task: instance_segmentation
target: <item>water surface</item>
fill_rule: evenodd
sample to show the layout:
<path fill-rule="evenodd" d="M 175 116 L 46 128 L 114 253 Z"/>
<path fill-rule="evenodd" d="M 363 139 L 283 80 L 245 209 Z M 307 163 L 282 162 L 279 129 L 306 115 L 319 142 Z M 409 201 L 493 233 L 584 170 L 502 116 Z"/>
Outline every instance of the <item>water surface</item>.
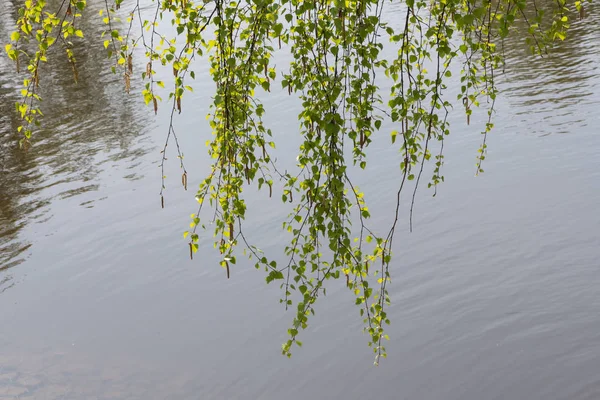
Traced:
<path fill-rule="evenodd" d="M 29 153 L 19 151 L 11 134 L 18 123 L 12 111 L 18 86 L 5 56 L 0 61 L 0 399 L 298 399 L 302 398 L 503 399 L 597 399 L 600 394 L 600 267 L 598 246 L 600 242 L 600 139 L 598 135 L 600 98 L 600 14 L 590 6 L 586 20 L 574 22 L 571 36 L 543 61 L 529 57 L 523 45 L 507 42 L 508 58 L 496 120 L 483 176 L 473 178 L 482 114 L 468 126 L 459 112 L 452 115 L 453 132 L 446 144 L 446 181 L 434 199 L 426 189 L 417 198 L 414 233 L 408 233 L 408 210 L 404 215 L 393 270 L 389 358 L 375 369 L 350 292 L 334 285 L 303 338 L 306 345 L 289 360 L 280 356 L 279 345 L 293 316 L 280 308 L 278 287 L 265 287 L 263 275 L 244 262 L 232 269 L 232 279 L 227 281 L 206 234 L 200 257 L 190 262 L 182 235 L 195 204 L 192 193 L 182 190 L 173 148 L 168 149 L 166 208 L 160 209 L 160 154 L 168 125 L 168 107 L 162 107 L 156 118 L 137 96 L 124 96 L 122 77 L 109 73 L 107 61 L 93 51 L 81 52 L 80 84 L 74 86 L 67 63 L 45 71 L 46 119 Z M 192 188 L 197 185 L 207 171 L 208 161 L 202 150 L 211 133 L 203 116 L 208 112 L 212 83 L 200 79 L 187 103 L 196 107 L 176 120 Z M 356 176 L 372 204 L 374 225 L 384 228 L 397 184 L 397 152 L 383 136 L 370 150 L 374 160 L 365 175 Z M 284 139 L 277 155 L 294 159 L 297 103 L 282 92 L 265 99 L 269 126 Z M 256 239 L 265 250 L 279 251 L 287 238 L 278 231 L 287 208 L 277 204 L 264 208 L 264 199 L 249 194 L 254 211 L 250 219 Z M 0 32 L 6 32 L 14 15 L 13 2 L 2 0 Z M 100 34 L 96 23 L 88 20 L 86 30 Z M 459 88 L 450 87 L 449 97 Z"/>

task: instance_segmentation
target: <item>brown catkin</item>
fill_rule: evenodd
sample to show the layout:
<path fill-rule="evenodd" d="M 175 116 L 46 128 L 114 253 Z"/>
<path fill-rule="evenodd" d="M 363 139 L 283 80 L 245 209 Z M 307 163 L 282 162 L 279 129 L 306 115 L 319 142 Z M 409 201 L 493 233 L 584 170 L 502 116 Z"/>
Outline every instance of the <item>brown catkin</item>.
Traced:
<path fill-rule="evenodd" d="M 72 61 L 72 69 L 74 77 L 75 84 L 76 83 L 78 83 L 78 71 L 76 67 L 76 65 L 74 61 Z"/>
<path fill-rule="evenodd" d="M 124 76 L 125 80 L 125 89 L 126 93 L 130 93 L 130 77 L 129 72 L 126 72 Z"/>

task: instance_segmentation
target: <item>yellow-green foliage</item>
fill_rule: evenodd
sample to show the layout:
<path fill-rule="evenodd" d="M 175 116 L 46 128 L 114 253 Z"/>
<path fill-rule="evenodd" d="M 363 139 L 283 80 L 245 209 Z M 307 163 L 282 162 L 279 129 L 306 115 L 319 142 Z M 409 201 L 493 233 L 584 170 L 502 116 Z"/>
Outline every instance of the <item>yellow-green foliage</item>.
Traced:
<path fill-rule="evenodd" d="M 147 59 L 142 96 L 156 112 L 162 99 L 154 91 L 166 83 L 154 79 L 156 64 L 172 66 L 173 80 L 169 98 L 172 111 L 182 112 L 184 94 L 192 89 L 185 80 L 195 79 L 191 61 L 201 57 L 207 60 L 216 88 L 209 117 L 213 136 L 208 145 L 214 163 L 195 194 L 200 206 L 184 236 L 189 239 L 190 257 L 199 249 L 197 229 L 209 221 L 227 277 L 240 246 L 260 270 L 265 269 L 267 282 L 279 282 L 283 291 L 282 303 L 297 310 L 282 353 L 288 355 L 314 312 L 316 300 L 325 293 L 325 281 L 339 278 L 353 294 L 377 360 L 386 354 L 382 341 L 386 336 L 389 270 L 399 211 L 392 216 L 388 231 L 377 233 L 368 228 L 369 210 L 363 193 L 351 182 L 348 172 L 351 168 L 367 168 L 366 151 L 385 116 L 396 129 L 385 133 L 402 154 L 397 189 L 398 203 L 406 181 L 415 180 L 417 187 L 426 161 L 435 163 L 429 185 L 434 187 L 442 181 L 443 141 L 450 132 L 446 117 L 450 106 L 463 108 L 469 123 L 472 110 L 485 98 L 490 105 L 477 161 L 478 174 L 486 152 L 486 135 L 492 128 L 493 105 L 497 95 L 496 72 L 504 61 L 501 42 L 509 34 L 521 35 L 537 53 L 544 53 L 551 40 L 564 39 L 570 15 L 585 16 L 581 1 L 558 0 L 541 7 L 527 0 L 146 0 L 155 10 L 152 20 L 141 20 L 140 1 L 105 0 L 99 17 L 106 27 L 102 40 L 108 55 L 114 60 L 113 72 L 123 72 L 125 90 L 129 92 L 134 47 L 143 46 Z M 23 144 L 29 145 L 33 126 L 41 122 L 38 91 L 40 63 L 48 62 L 48 50 L 53 46 L 62 46 L 77 80 L 77 64 L 71 41 L 83 36 L 76 23 L 87 9 L 85 0 L 64 0 L 56 7 L 50 7 L 45 0 L 26 0 L 19 12 L 16 29 L 5 49 L 18 70 L 26 70 L 21 101 L 15 105 L 22 119 Z M 258 250 L 244 233 L 246 206 L 243 190 L 252 184 L 295 208 L 283 226 L 290 237 L 283 265 Z M 275 146 L 270 129 L 263 122 L 264 107 L 255 94 L 258 89 L 267 93 L 277 84 L 302 101 L 298 122 L 302 143 L 297 156 L 299 174 L 280 171 L 270 152 Z M 444 96 L 445 83 L 452 76 L 451 64 L 460 64 L 461 95 L 450 100 Z M 273 54 L 284 45 L 292 53 L 290 64 L 274 66 Z M 402 20 L 389 25 L 382 16 L 389 6 L 401 7 Z M 166 37 L 157 32 L 158 21 L 163 19 L 172 23 L 178 37 Z M 376 71 L 385 73 L 392 89 L 385 96 L 375 82 Z M 126 12 L 129 29 L 124 33 L 114 28 L 116 15 Z M 181 153 L 182 185 L 187 188 L 187 176 Z M 171 122 L 166 143 L 177 138 Z M 398 51 L 385 53 L 381 51 L 386 45 Z"/>

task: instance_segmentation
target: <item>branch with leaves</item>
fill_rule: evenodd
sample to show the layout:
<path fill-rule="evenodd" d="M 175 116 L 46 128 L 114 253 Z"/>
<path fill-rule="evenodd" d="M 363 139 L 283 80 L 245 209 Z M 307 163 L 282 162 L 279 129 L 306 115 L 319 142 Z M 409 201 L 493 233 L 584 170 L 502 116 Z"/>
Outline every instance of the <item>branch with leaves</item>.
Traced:
<path fill-rule="evenodd" d="M 207 149 L 214 162 L 196 192 L 198 207 L 184 236 L 189 239 L 190 258 L 199 248 L 199 229 L 210 227 L 228 279 L 240 253 L 247 255 L 258 269 L 265 270 L 267 283 L 280 282 L 284 306 L 297 310 L 282 350 L 288 357 L 316 310 L 317 300 L 325 295 L 328 280 L 341 281 L 353 294 L 376 358 L 385 357 L 388 294 L 394 239 L 400 217 L 400 203 L 409 181 L 414 181 L 410 201 L 410 228 L 417 190 L 428 162 L 435 164 L 427 185 L 435 190 L 443 180 L 444 142 L 451 133 L 447 115 L 452 106 L 463 107 L 468 125 L 474 108 L 487 103 L 488 118 L 482 130 L 482 140 L 476 163 L 476 174 L 483 172 L 488 133 L 492 130 L 498 76 L 504 65 L 504 39 L 509 35 L 521 35 L 535 54 L 544 55 L 554 40 L 564 40 L 571 16 L 585 17 L 583 2 L 562 0 L 550 5 L 523 0 L 403 0 L 401 21 L 385 20 L 390 0 L 157 0 L 140 1 L 106 0 L 99 14 L 106 28 L 102 39 L 114 73 L 123 73 L 125 93 L 131 90 L 134 49 L 142 45 L 148 63 L 140 75 L 145 82 L 141 95 L 156 114 L 162 99 L 157 93 L 166 83 L 155 79 L 155 65 L 169 66 L 173 72 L 170 121 L 161 155 L 161 203 L 164 208 L 166 149 L 171 142 L 175 143 L 182 173 L 182 186 L 187 190 L 188 173 L 174 126 L 175 117 L 182 112 L 184 94 L 193 89 L 186 81 L 196 78 L 192 61 L 205 58 L 216 86 L 209 117 L 213 137 Z M 45 0 L 25 0 L 6 51 L 19 73 L 27 65 L 21 100 L 15 105 L 24 123 L 18 128 L 24 148 L 30 146 L 34 126 L 40 124 L 40 64 L 48 62 L 48 49 L 61 45 L 77 79 L 77 65 L 71 41 L 84 36 L 76 24 L 88 8 L 85 0 L 64 0 L 52 11 Z M 376 134 L 386 134 L 384 126 L 395 128 L 386 133 L 401 155 L 397 189 L 393 193 L 396 205 L 389 227 L 380 233 L 368 225 L 370 216 L 366 195 L 352 182 L 352 169 L 366 169 L 369 161 L 366 151 Z M 261 251 L 244 231 L 247 206 L 243 190 L 253 186 L 294 207 L 282 226 L 289 236 L 283 264 Z M 277 82 L 302 104 L 297 120 L 301 139 L 295 172 L 282 171 L 273 155 L 277 135 L 262 122 L 266 111 L 261 101 Z M 455 64 L 460 65 L 460 93 L 455 101 L 444 94 Z M 276 68 L 273 55 L 284 46 L 291 52 L 291 63 Z M 172 37 L 159 32 L 161 20 L 170 21 L 177 34 Z M 383 73 L 392 87 L 385 97 L 376 77 Z M 146 3 L 153 8 L 149 20 L 141 15 Z"/>

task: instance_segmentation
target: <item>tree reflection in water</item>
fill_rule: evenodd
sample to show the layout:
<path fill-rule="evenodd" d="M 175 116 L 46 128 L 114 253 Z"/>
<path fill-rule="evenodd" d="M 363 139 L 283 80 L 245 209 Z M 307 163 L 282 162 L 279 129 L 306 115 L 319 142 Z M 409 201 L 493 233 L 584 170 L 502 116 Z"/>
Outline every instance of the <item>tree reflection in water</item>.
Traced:
<path fill-rule="evenodd" d="M 125 95 L 122 76 L 110 73 L 110 61 L 108 61 L 99 36 L 104 28 L 98 16 L 98 11 L 92 3 L 87 16 L 80 21 L 87 37 L 75 45 L 74 50 L 78 64 L 78 83 L 74 82 L 71 66 L 57 45 L 52 62 L 43 66 L 40 83 L 41 107 L 45 115 L 41 126 L 32 141 L 33 146 L 26 152 L 19 149 L 16 128 L 19 124 L 13 105 L 18 99 L 24 74 L 18 75 L 13 64 L 5 57 L 0 57 L 0 293 L 14 284 L 9 269 L 23 262 L 27 251 L 32 245 L 31 239 L 20 234 L 28 223 L 45 221 L 52 216 L 48 206 L 55 199 L 67 198 L 98 189 L 97 175 L 119 159 L 131 164 L 151 149 L 149 144 L 139 140 L 143 134 L 142 123 L 147 116 L 147 110 L 140 106 L 140 96 L 136 96 L 138 81 L 132 80 L 132 95 Z M 4 1 L 0 14 L 0 37 L 8 38 L 14 26 L 19 1 Z"/>

